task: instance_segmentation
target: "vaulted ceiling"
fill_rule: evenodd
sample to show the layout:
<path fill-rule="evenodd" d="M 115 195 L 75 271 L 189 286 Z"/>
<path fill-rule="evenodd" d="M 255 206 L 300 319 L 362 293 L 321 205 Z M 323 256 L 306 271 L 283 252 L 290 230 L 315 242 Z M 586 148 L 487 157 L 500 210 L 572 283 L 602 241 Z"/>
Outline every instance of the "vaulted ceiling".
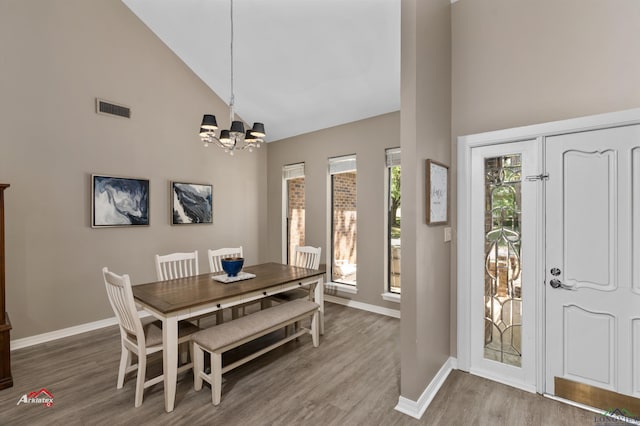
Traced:
<path fill-rule="evenodd" d="M 234 76 L 235 110 L 246 122 L 263 121 L 267 130 L 267 141 L 273 141 L 386 113 L 400 110 L 400 0 L 234 0 Z M 219 96 L 228 103 L 230 98 L 230 0 L 122 0 L 126 5 Z M 218 116 L 219 125 L 228 127 L 228 116 Z"/>

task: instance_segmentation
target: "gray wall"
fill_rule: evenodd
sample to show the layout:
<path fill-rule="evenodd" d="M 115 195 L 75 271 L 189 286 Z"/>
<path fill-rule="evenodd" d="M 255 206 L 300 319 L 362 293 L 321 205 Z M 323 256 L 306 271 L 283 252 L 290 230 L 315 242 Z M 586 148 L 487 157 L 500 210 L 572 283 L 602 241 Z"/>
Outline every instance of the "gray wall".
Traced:
<path fill-rule="evenodd" d="M 196 134 L 202 114 L 211 110 L 224 124 L 229 110 L 181 61 L 118 0 L 69 1 L 3 0 L 0 4 L 0 54 L 2 61 L 0 76 L 0 182 L 12 184 L 6 192 L 7 307 L 13 326 L 12 339 L 19 338 L 112 317 L 100 271 L 103 266 L 131 275 L 134 284 L 154 280 L 154 254 L 199 249 L 201 270 L 207 271 L 206 252 L 208 248 L 243 245 L 248 263 L 257 263 L 265 250 L 258 242 L 266 242 L 266 151 L 239 153 L 233 158 L 214 148 L 203 149 Z M 150 226 L 141 228 L 91 229 L 90 224 L 90 173 L 132 176 L 150 179 Z M 169 180 L 210 183 L 214 186 L 214 225 L 169 226 Z M 95 96 L 122 103 L 132 108 L 132 119 L 128 120 L 95 114 Z"/>
<path fill-rule="evenodd" d="M 306 231 L 305 244 L 322 247 L 322 263 L 327 259 L 327 236 L 329 232 L 327 228 L 328 170 L 328 158 L 342 155 L 357 154 L 357 231 L 358 295 L 339 294 L 343 297 L 366 303 L 399 310 L 399 304 L 383 301 L 381 295 L 384 291 L 385 203 L 385 149 L 399 146 L 400 114 L 396 112 L 275 142 L 268 144 L 268 259 L 274 261 L 282 261 L 282 166 L 289 164 L 305 162 L 305 227 Z"/>
<path fill-rule="evenodd" d="M 401 310 L 401 396 L 416 401 L 450 355 L 450 242 L 444 242 L 444 226 L 426 226 L 425 159 L 434 159 L 447 165 L 451 164 L 450 152 L 451 94 L 451 70 L 450 59 L 451 45 L 450 0 L 402 0 L 401 138 L 403 181 L 402 188 L 403 210 L 403 246 L 401 271 L 403 279 L 403 292 Z"/>
<path fill-rule="evenodd" d="M 452 83 L 452 133 L 454 137 L 486 131 L 640 107 L 640 56 L 638 52 L 638 39 L 640 27 L 640 3 L 636 0 L 481 0 L 460 0 L 452 5 L 453 62 Z M 452 261 L 452 353 L 456 354 L 456 264 Z M 452 147 L 452 157 L 455 161 L 457 151 L 455 143 Z"/>

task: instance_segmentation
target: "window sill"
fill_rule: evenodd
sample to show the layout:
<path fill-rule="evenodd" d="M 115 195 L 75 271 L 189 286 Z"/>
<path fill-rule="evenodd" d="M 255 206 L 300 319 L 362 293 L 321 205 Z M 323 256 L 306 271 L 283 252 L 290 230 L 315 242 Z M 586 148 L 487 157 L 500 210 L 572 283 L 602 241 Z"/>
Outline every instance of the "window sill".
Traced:
<path fill-rule="evenodd" d="M 326 290 L 339 292 L 351 294 L 356 294 L 358 293 L 357 288 L 356 286 L 343 284 L 334 282 L 326 282 L 324 285 Z"/>
<path fill-rule="evenodd" d="M 383 300 L 391 302 L 400 303 L 401 301 L 401 295 L 396 293 L 388 292 L 386 292 L 381 295 L 383 299 Z"/>

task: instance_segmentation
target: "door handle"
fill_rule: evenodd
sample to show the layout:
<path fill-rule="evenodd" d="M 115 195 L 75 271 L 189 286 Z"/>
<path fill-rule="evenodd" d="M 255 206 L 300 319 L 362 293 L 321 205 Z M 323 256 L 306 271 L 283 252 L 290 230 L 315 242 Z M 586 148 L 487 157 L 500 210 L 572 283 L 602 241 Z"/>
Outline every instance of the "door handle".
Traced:
<path fill-rule="evenodd" d="M 567 290 L 574 290 L 576 289 L 572 286 L 569 286 L 563 283 L 558 279 L 555 279 L 555 278 L 549 281 L 550 286 L 555 289 L 561 288 Z"/>

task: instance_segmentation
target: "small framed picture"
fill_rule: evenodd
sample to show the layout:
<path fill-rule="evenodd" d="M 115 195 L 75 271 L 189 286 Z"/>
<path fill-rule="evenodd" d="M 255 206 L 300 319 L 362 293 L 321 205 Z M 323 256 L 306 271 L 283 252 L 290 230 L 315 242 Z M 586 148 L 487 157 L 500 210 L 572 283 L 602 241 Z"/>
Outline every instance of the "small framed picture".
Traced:
<path fill-rule="evenodd" d="M 448 166 L 430 159 L 426 159 L 426 192 L 427 202 L 426 213 L 427 215 L 426 220 L 428 225 L 442 225 L 447 224 L 449 219 L 448 214 L 449 205 L 448 200 Z"/>
<path fill-rule="evenodd" d="M 212 185 L 208 184 L 203 184 L 176 182 L 171 182 L 170 186 L 171 192 L 171 225 L 196 224 L 213 224 L 213 218 L 212 210 L 213 206 L 212 200 L 213 198 Z"/>
<path fill-rule="evenodd" d="M 95 228 L 133 226 L 149 226 L 149 179 L 143 179 L 92 174 L 92 191 L 91 226 Z"/>

